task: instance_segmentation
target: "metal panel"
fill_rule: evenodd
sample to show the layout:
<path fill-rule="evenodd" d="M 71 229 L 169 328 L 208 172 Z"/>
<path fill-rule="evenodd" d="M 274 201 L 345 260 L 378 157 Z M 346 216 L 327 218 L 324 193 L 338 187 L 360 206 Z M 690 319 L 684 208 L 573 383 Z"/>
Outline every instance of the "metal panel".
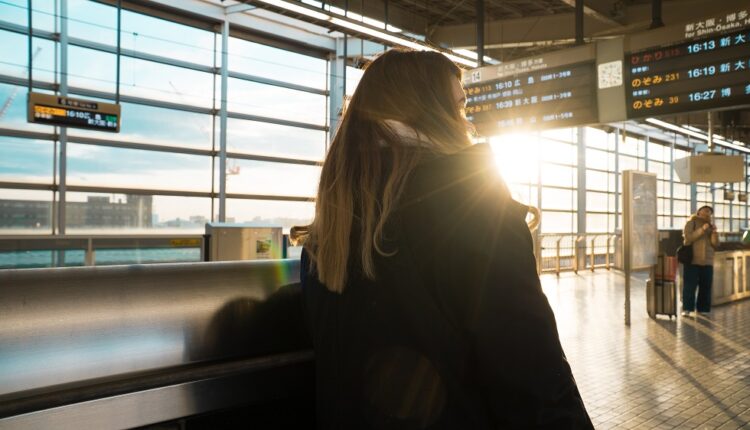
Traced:
<path fill-rule="evenodd" d="M 602 123 L 622 121 L 626 120 L 624 75 L 623 50 L 624 38 L 615 38 L 604 41 L 600 41 L 596 43 L 597 56 L 597 67 L 599 84 L 597 94 L 597 101 L 599 120 Z M 608 77 L 609 85 L 602 85 L 603 81 Z"/>
<path fill-rule="evenodd" d="M 250 374 L 233 375 L 158 388 L 139 392 L 114 396 L 0 419 L 0 428 L 78 430 L 84 427 L 95 429 L 117 429 L 138 427 L 255 402 L 267 401 L 269 397 L 280 398 L 296 395 L 308 395 L 311 399 L 314 394 L 311 389 L 314 377 L 311 351 L 295 356 L 296 362 L 284 362 L 282 367 L 268 371 L 264 375 Z"/>
<path fill-rule="evenodd" d="M 280 334 L 281 326 L 273 325 L 279 339 L 269 337 L 268 326 L 259 320 L 264 308 L 271 305 L 267 299 L 283 285 L 299 280 L 299 260 L 274 260 L 246 262 L 170 264 L 47 269 L 0 270 L 0 405 L 27 396 L 30 390 L 55 390 L 56 386 L 107 377 L 113 377 L 230 357 L 294 350 L 282 342 L 294 342 Z M 296 319 L 300 315 L 285 315 L 285 319 Z M 266 314 L 274 314 L 273 310 L 265 309 Z"/>
<path fill-rule="evenodd" d="M 232 224 L 211 223 L 206 226 L 206 235 L 210 236 L 208 257 L 210 261 L 254 260 L 271 259 L 277 259 L 282 257 L 282 227 L 261 227 Z"/>

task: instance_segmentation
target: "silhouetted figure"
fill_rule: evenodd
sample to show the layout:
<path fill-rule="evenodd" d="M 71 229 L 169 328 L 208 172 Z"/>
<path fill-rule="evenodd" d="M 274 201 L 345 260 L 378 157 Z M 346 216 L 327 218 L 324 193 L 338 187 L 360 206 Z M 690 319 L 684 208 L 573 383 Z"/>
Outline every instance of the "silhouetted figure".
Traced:
<path fill-rule="evenodd" d="M 471 145 L 463 112 L 465 102 L 460 69 L 439 53 L 391 50 L 374 60 L 365 71 L 330 148 L 322 170 L 314 222 L 302 231 L 305 247 L 302 258 L 302 283 L 316 355 L 317 417 L 320 429 L 377 429 L 593 428 L 559 341 L 555 320 L 537 277 L 532 241 L 525 219 L 528 207 L 512 200 L 495 167 L 493 153 L 487 145 Z"/>

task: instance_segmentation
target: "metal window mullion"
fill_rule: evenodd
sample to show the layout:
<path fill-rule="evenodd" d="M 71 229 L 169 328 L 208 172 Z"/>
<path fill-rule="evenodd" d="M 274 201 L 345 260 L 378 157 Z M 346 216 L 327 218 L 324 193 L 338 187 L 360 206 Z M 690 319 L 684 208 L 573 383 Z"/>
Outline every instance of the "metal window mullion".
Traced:
<path fill-rule="evenodd" d="M 235 112 L 227 112 L 227 116 L 230 118 L 239 119 L 280 125 L 322 131 L 327 131 L 329 127 L 321 125 L 299 122 L 288 120 L 265 117 Z"/>
<path fill-rule="evenodd" d="M 284 88 L 304 92 L 320 95 L 328 96 L 328 91 L 324 89 L 319 89 L 302 85 L 294 84 L 258 76 L 241 73 L 240 72 L 228 71 L 228 76 L 234 78 L 252 82 Z"/>
<path fill-rule="evenodd" d="M 733 199 L 729 201 L 729 229 L 727 230 L 733 231 L 733 215 L 734 199 Z M 730 191 L 734 192 L 734 183 L 730 183 Z"/>
<path fill-rule="evenodd" d="M 218 222 L 226 222 L 226 182 L 227 178 L 226 174 L 227 154 L 227 108 L 228 86 L 228 53 L 229 23 L 228 17 L 225 18 L 222 24 L 221 79 L 220 118 L 220 147 L 219 154 L 220 158 L 219 185 L 219 211 Z"/>
<path fill-rule="evenodd" d="M 3 30 L 15 33 L 24 35 L 28 35 L 29 31 L 27 26 L 17 24 L 4 20 L 0 20 L 0 30 Z M 57 40 L 57 35 L 53 32 L 45 30 L 34 28 L 32 32 L 33 33 L 33 37 L 42 39 L 53 40 Z"/>
<path fill-rule="evenodd" d="M 58 190 L 59 199 L 58 210 L 58 233 L 65 236 L 66 228 L 67 172 L 67 127 L 63 126 L 59 130 L 60 153 L 59 181 Z M 61 0 L 60 5 L 60 94 L 64 97 L 68 95 L 68 9 L 67 0 Z"/>
<path fill-rule="evenodd" d="M 620 130 L 618 127 L 615 131 L 615 145 L 614 156 L 615 164 L 614 168 L 615 182 L 615 192 L 614 190 L 615 198 L 615 233 L 620 226 L 619 223 L 620 203 L 619 205 L 620 197 L 620 177 L 619 156 Z"/>
<path fill-rule="evenodd" d="M 0 181 L 0 189 L 10 189 L 29 190 L 52 191 L 57 191 L 57 184 L 31 183 L 20 182 L 6 181 Z"/>
<path fill-rule="evenodd" d="M 303 159 L 295 159 L 279 157 L 268 156 L 247 154 L 235 152 L 231 152 L 227 151 L 227 158 L 239 159 L 263 162 L 268 162 L 297 165 L 316 166 L 322 166 L 322 161 L 309 160 Z"/>
<path fill-rule="evenodd" d="M 171 196 L 192 197 L 211 197 L 214 193 L 210 192 L 196 191 L 183 191 L 175 190 L 153 189 L 118 187 L 90 186 L 75 185 L 69 185 L 68 188 L 70 191 L 79 192 L 99 193 L 118 194 L 151 195 Z"/>
<path fill-rule="evenodd" d="M 670 186 L 670 227 L 674 228 L 674 203 L 675 199 L 674 192 L 674 165 L 675 141 L 670 144 L 670 164 L 669 162 L 670 169 L 670 176 L 669 180 Z M 676 132 L 675 134 L 675 139 L 676 141 Z"/>
<path fill-rule="evenodd" d="M 121 55 L 128 57 L 201 72 L 215 74 L 221 70 L 211 66 L 190 62 L 138 51 L 131 49 L 121 49 Z M 239 72 L 229 71 L 229 76 L 238 79 L 320 95 L 328 95 L 328 90 L 310 87 Z M 117 47 L 97 42 L 76 38 L 68 38 L 69 45 L 85 48 L 112 54 L 117 54 Z M 5 21 L 0 20 L 0 29 L 21 34 L 28 34 L 26 27 Z M 34 29 L 34 37 L 50 40 L 57 40 L 57 35 L 53 32 Z"/>
<path fill-rule="evenodd" d="M 73 136 L 68 138 L 68 142 L 97 146 L 102 146 L 115 148 L 139 150 L 190 155 L 207 156 L 211 156 L 214 154 L 213 150 L 176 147 L 165 145 L 119 141 L 111 141 L 103 139 L 79 136 Z"/>
<path fill-rule="evenodd" d="M 48 133 L 38 132 L 23 130 L 0 128 L 0 136 L 11 137 L 27 138 L 41 140 L 56 140 L 58 137 L 58 135 L 54 133 Z"/>
<path fill-rule="evenodd" d="M 216 113 L 215 109 L 202 107 L 144 98 L 135 96 L 121 95 L 120 98 L 121 102 L 188 112 L 211 115 Z M 227 111 L 227 117 L 271 124 L 321 131 L 329 131 L 329 126 L 294 121 L 253 115 Z M 69 92 L 77 95 L 108 99 L 114 99 L 114 94 L 112 93 L 75 87 L 69 87 Z M 25 85 L 27 80 L 0 74 L 0 83 L 6 83 L 12 85 Z M 57 87 L 53 84 L 36 81 L 34 87 L 44 89 L 53 90 Z"/>
<path fill-rule="evenodd" d="M 588 209 L 586 205 L 586 150 L 585 129 L 582 127 L 576 127 L 577 162 L 576 171 L 577 169 L 577 220 L 576 224 L 578 236 L 587 234 L 587 225 L 586 220 Z M 581 245 L 577 247 L 576 258 L 578 259 L 583 258 L 584 264 L 582 267 L 585 267 L 586 245 L 585 240 Z"/>
<path fill-rule="evenodd" d="M 750 172 L 748 172 L 748 156 L 746 155 L 744 156 L 745 174 L 745 179 L 744 184 L 745 188 L 744 190 L 747 197 L 748 191 L 748 175 Z M 749 206 L 747 199 L 744 203 L 744 216 L 745 228 L 748 228 L 748 224 Z"/>
<path fill-rule="evenodd" d="M 103 139 L 80 136 L 69 136 L 68 142 L 90 145 L 128 149 L 153 151 L 160 152 L 181 154 L 203 156 L 213 156 L 218 154 L 214 150 L 174 147 L 173 146 L 131 142 L 115 141 L 111 141 Z M 296 165 L 317 166 L 323 165 L 321 160 L 315 160 L 291 158 L 249 154 L 227 151 L 227 158 L 234 158 L 254 161 L 267 162 Z M 0 128 L 0 136 L 23 138 L 42 140 L 56 140 L 58 135 L 51 133 L 47 133 L 10 129 Z M 558 187 L 568 189 L 570 188 Z"/>

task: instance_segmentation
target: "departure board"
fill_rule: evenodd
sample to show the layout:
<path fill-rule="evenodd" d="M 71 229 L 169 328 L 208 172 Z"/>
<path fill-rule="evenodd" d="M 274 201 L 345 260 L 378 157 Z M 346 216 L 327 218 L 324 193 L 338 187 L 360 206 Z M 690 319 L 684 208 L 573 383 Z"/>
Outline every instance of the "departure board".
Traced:
<path fill-rule="evenodd" d="M 507 131 L 544 129 L 574 126 L 597 122 L 596 93 L 596 75 L 593 54 L 588 48 L 576 49 L 574 54 L 567 58 L 564 51 L 559 51 L 545 57 L 537 57 L 470 71 L 464 83 L 467 99 L 466 116 L 475 126 L 479 135 L 489 136 Z M 570 59 L 580 61 L 564 63 Z"/>
<path fill-rule="evenodd" d="M 49 94 L 29 93 L 28 110 L 28 122 L 59 126 L 81 128 L 112 132 L 119 132 L 120 118 L 120 105 L 77 99 Z"/>
<path fill-rule="evenodd" d="M 723 33 L 679 43 L 626 54 L 625 59 L 627 65 L 625 73 L 626 83 L 627 116 L 631 118 L 733 107 L 750 104 L 750 26 L 728 33 Z"/>

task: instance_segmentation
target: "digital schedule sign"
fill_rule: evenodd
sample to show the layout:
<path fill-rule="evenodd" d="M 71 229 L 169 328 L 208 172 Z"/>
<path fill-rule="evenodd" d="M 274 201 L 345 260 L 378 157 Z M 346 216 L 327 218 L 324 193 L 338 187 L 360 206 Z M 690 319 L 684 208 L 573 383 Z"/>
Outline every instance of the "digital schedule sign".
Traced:
<path fill-rule="evenodd" d="M 32 93 L 28 96 L 28 122 L 57 126 L 81 128 L 112 132 L 119 132 L 120 122 L 120 105 L 78 99 L 47 94 Z"/>
<path fill-rule="evenodd" d="M 625 54 L 625 64 L 627 116 L 633 118 L 750 105 L 750 26 L 730 32 L 718 32 L 713 35 L 670 45 Z"/>
<path fill-rule="evenodd" d="M 487 136 L 516 129 L 544 129 L 574 126 L 597 122 L 596 93 L 596 76 L 593 49 L 584 47 L 572 49 L 572 54 L 560 51 L 546 55 L 474 70 L 468 73 L 464 83 L 467 99 L 466 116 L 475 126 L 479 135 Z"/>

